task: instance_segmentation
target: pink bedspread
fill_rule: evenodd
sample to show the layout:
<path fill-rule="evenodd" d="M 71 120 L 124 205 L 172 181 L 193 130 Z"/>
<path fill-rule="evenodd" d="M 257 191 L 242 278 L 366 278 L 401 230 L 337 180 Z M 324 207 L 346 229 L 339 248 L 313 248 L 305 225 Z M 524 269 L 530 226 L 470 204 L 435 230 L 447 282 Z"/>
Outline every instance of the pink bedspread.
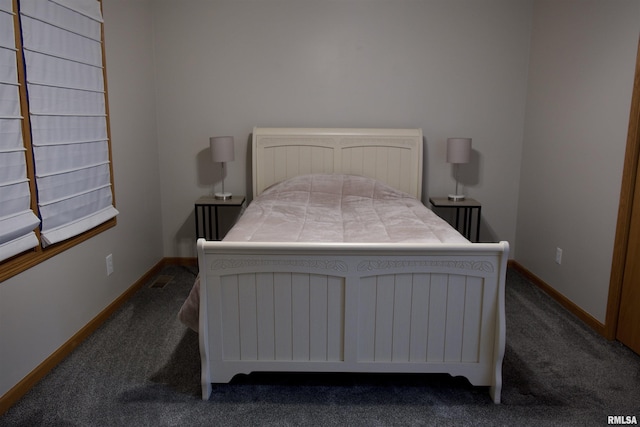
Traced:
<path fill-rule="evenodd" d="M 229 241 L 290 242 L 351 242 L 440 243 L 470 243 L 463 236 L 419 201 L 407 194 L 372 179 L 351 175 L 331 175 L 319 174 L 295 177 L 268 188 L 252 202 L 224 240 Z M 197 332 L 199 301 L 199 277 L 180 311 L 179 319 Z"/>
<path fill-rule="evenodd" d="M 350 175 L 303 175 L 277 184 L 266 190 L 253 201 L 225 239 L 229 241 L 253 241 L 270 242 L 274 241 L 323 242 L 411 242 L 436 243 L 447 242 L 457 243 L 468 242 L 464 237 L 415 198 L 372 179 Z"/>

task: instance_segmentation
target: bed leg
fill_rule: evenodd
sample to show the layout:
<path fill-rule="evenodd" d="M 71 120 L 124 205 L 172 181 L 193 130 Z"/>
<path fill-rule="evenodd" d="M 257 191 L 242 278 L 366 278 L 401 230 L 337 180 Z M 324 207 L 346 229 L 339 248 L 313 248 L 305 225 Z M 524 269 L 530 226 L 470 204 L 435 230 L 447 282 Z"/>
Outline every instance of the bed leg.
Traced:
<path fill-rule="evenodd" d="M 206 401 L 210 398 L 212 391 L 212 384 L 209 382 L 203 382 L 202 385 L 202 400 Z"/>
<path fill-rule="evenodd" d="M 492 399 L 495 404 L 500 404 L 501 402 L 501 386 L 490 386 L 489 392 Z"/>

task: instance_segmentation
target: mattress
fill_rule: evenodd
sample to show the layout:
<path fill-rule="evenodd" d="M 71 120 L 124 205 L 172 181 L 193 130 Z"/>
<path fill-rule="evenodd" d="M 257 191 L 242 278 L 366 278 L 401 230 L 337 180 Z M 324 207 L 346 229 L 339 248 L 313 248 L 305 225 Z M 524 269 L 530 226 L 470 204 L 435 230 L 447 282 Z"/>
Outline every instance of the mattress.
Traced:
<path fill-rule="evenodd" d="M 458 243 L 469 242 L 463 236 L 419 201 L 411 196 L 373 179 L 352 175 L 330 174 L 316 174 L 295 177 L 270 187 L 252 202 L 224 240 L 228 241 L 291 242 L 424 243 Z"/>
<path fill-rule="evenodd" d="M 470 243 L 467 239 L 418 200 L 411 196 L 373 179 L 352 175 L 330 174 L 315 174 L 295 177 L 272 186 L 252 201 L 238 221 L 225 237 L 224 241 L 287 242 L 419 243 Z M 199 276 L 177 317 L 187 326 L 197 332 L 199 320 Z"/>

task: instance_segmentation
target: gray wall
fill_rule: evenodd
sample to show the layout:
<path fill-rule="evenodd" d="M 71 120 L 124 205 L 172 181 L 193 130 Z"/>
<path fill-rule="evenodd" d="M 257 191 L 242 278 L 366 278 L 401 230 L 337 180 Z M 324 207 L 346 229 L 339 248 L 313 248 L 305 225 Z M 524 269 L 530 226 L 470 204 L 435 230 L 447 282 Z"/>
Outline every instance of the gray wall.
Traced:
<path fill-rule="evenodd" d="M 597 0 L 536 1 L 534 10 L 527 109 L 518 214 L 516 260 L 603 324 L 605 319 L 613 246 L 617 215 L 640 23 L 640 2 L 633 0 L 601 1 Z M 562 265 L 555 264 L 556 247 L 563 249 Z"/>
<path fill-rule="evenodd" d="M 247 146 L 253 126 L 364 127 L 422 127 L 426 140 L 425 187 L 429 195 L 447 195 L 455 186 L 451 166 L 445 162 L 446 137 L 464 136 L 473 137 L 474 161 L 461 169 L 469 194 L 483 203 L 484 239 L 515 241 L 517 198 L 524 115 L 532 2 L 508 0 L 459 1 L 443 0 L 359 0 L 339 1 L 259 0 L 189 1 L 155 0 L 154 6 L 158 126 L 158 142 L 160 154 L 164 252 L 168 256 L 194 256 L 193 201 L 209 191 L 213 179 L 212 166 L 207 157 L 209 136 L 234 135 L 236 142 L 236 160 L 228 165 L 226 188 L 243 195 L 249 191 Z"/>
<path fill-rule="evenodd" d="M 152 26 L 150 9 L 148 1 L 106 0 L 104 6 L 105 28 L 116 200 L 116 206 L 120 212 L 116 227 L 0 284 L 0 396 L 9 390 L 134 283 L 163 257 L 162 248 L 158 154 L 156 139 L 155 104 L 153 79 Z M 110 276 L 106 275 L 105 256 L 113 253 L 115 273 Z"/>

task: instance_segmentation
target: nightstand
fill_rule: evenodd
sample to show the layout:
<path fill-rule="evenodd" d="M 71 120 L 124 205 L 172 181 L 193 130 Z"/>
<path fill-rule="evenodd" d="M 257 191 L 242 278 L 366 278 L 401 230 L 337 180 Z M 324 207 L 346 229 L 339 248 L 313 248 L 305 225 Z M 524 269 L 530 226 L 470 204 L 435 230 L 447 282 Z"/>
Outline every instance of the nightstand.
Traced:
<path fill-rule="evenodd" d="M 195 203 L 196 238 L 204 237 L 207 240 L 220 240 L 225 236 L 220 236 L 220 210 L 234 210 L 231 208 L 236 208 L 239 213 L 245 202 L 245 196 L 239 195 L 234 195 L 229 199 L 223 200 L 217 199 L 213 196 L 205 196 L 198 199 Z M 235 222 L 235 216 L 231 223 Z"/>
<path fill-rule="evenodd" d="M 481 215 L 481 205 L 477 200 L 467 197 L 463 200 L 459 201 L 454 201 L 450 200 L 446 197 L 432 197 L 428 200 L 434 208 L 452 208 L 456 210 L 455 228 L 460 231 L 459 223 L 460 217 L 460 212 L 462 209 L 463 217 L 462 229 L 461 233 L 468 239 L 471 240 L 472 219 L 474 211 L 476 212 L 476 237 L 475 242 L 479 242 Z"/>

